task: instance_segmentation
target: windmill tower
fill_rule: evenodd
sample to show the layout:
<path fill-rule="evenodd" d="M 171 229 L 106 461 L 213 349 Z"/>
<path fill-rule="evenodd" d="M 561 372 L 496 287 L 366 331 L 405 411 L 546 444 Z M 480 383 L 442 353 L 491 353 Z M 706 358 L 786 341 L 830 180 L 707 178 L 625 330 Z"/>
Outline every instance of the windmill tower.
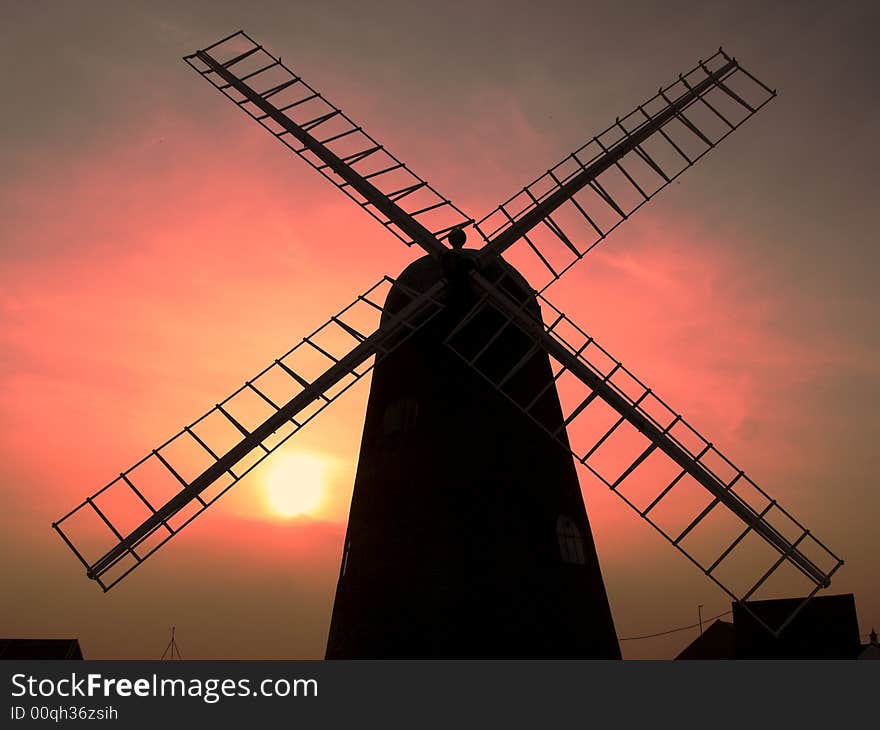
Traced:
<path fill-rule="evenodd" d="M 343 559 L 326 657 L 573 657 L 620 658 L 616 635 L 573 459 L 505 398 L 493 391 L 443 342 L 475 302 L 467 287 L 454 285 L 444 311 L 374 368 Z M 555 391 L 549 357 L 531 357 L 510 384 L 516 394 L 546 390 L 536 407 L 547 423 L 562 426 L 562 409 Z M 531 344 L 524 334 L 513 331 L 500 334 L 484 364 L 507 373 Z M 397 284 L 423 292 L 445 276 L 441 264 L 426 256 L 406 268 Z M 492 275 L 505 271 L 510 280 L 507 292 L 527 304 L 533 316 L 541 315 L 525 281 L 512 268 L 495 266 Z M 484 312 L 473 320 L 468 344 L 477 348 L 492 338 L 497 323 Z M 399 289 L 392 289 L 385 308 L 390 314 L 400 307 Z M 451 272 L 452 282 L 465 272 Z"/>
<path fill-rule="evenodd" d="M 544 292 L 614 229 L 774 97 L 775 93 L 720 49 L 571 154 L 476 223 L 246 33 L 240 31 L 184 58 L 198 73 L 406 244 L 425 252 L 395 280 L 387 276 L 229 396 L 52 525 L 100 587 L 109 590 L 368 372 L 374 370 L 327 651 L 327 657 L 619 657 L 619 648 L 575 467 L 580 466 L 611 490 L 745 610 L 774 583 L 803 597 L 787 617 L 765 629 L 779 635 L 809 598 L 828 584 L 843 562 L 654 392 L 548 300 Z M 463 249 L 468 226 L 480 248 Z"/>

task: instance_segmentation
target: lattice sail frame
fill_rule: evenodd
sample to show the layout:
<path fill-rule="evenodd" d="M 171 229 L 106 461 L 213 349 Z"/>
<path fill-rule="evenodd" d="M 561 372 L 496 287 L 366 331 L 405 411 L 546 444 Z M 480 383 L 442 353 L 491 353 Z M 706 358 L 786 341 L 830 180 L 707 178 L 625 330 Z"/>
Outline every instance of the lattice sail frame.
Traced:
<path fill-rule="evenodd" d="M 271 101 L 271 106 L 312 136 L 438 238 L 446 236 L 451 230 L 468 226 L 473 220 L 390 152 L 336 106 L 243 31 L 239 31 L 183 59 L 195 70 L 251 117 L 354 201 L 406 245 L 413 245 L 413 239 L 394 222 L 380 212 L 372 202 L 360 194 L 265 110 L 260 108 L 220 75 L 212 61 L 252 90 L 265 102 Z"/>
<path fill-rule="evenodd" d="M 108 591 L 205 510 L 272 453 L 366 375 L 378 360 L 389 354 L 442 310 L 439 286 L 421 294 L 398 285 L 399 289 L 410 296 L 405 318 L 386 315 L 380 327 L 384 300 L 395 280 L 385 277 L 214 407 L 187 426 L 86 499 L 52 525 L 87 570 L 87 575 Z M 197 491 L 187 492 L 206 471 L 218 464 L 251 438 L 252 445 L 222 468 L 222 475 Z M 263 438 L 252 438 L 269 418 L 287 409 L 292 411 L 277 428 Z M 354 348 L 368 344 L 371 333 L 376 342 L 370 353 L 349 367 L 345 361 Z M 320 379 L 332 380 L 331 386 L 316 389 L 314 397 L 302 397 Z M 132 539 L 136 528 L 152 517 L 155 526 Z M 176 499 L 181 503 L 166 514 L 161 510 Z M 302 406 L 289 408 L 298 398 Z"/>
<path fill-rule="evenodd" d="M 512 305 L 503 274 L 496 282 L 478 282 L 484 293 L 450 333 L 445 344 L 572 455 L 576 461 L 629 506 L 735 601 L 740 602 L 758 622 L 777 637 L 817 591 L 826 586 L 844 562 L 627 368 L 541 294 L 537 297 L 548 323 L 529 312 L 528 302 Z M 778 585 L 792 585 L 792 576 L 807 586 L 804 600 L 777 626 L 770 626 L 746 603 L 775 577 Z M 550 355 L 553 368 L 553 381 L 530 393 L 524 393 L 516 376 L 532 358 Z M 495 349 L 510 347 L 510 337 L 501 337 L 510 327 L 521 332 L 528 343 L 508 370 L 497 372 L 494 363 L 506 361 Z M 541 422 L 541 401 L 554 391 L 560 396 L 564 419 L 561 424 Z M 711 482 L 711 490 L 664 450 L 665 445 L 683 453 Z M 747 587 L 735 584 L 735 576 L 743 573 L 743 567 L 760 570 L 758 580 Z M 463 347 L 474 347 L 467 328 L 490 333 L 478 350 L 466 352 Z M 727 576 L 717 574 L 732 563 Z M 495 320 L 494 328 L 486 329 L 489 320 Z M 794 568 L 787 576 L 784 567 Z"/>
<path fill-rule="evenodd" d="M 588 183 L 539 218 L 541 223 L 528 227 L 518 241 L 505 252 L 503 257 L 523 274 L 539 292 L 545 290 L 629 217 L 773 99 L 777 94 L 720 49 L 622 118 L 588 141 L 480 220 L 474 226 L 491 249 L 518 227 L 585 173 L 590 173 Z M 656 119 L 667 119 L 642 142 L 632 144 Z M 667 110 L 696 89 L 697 95 L 670 114 Z M 620 155 L 610 162 L 616 150 Z"/>

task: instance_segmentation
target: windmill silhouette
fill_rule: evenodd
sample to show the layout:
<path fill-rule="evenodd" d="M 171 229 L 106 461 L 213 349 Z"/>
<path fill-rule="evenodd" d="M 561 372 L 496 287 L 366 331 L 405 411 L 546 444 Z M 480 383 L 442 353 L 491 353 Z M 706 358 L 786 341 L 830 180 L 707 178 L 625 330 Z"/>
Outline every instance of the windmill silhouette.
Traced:
<path fill-rule="evenodd" d="M 479 656 L 620 657 L 617 639 L 576 470 L 580 463 L 745 609 L 773 581 L 804 598 L 780 624 L 764 627 L 778 635 L 810 597 L 826 586 L 843 562 L 620 362 L 547 300 L 544 291 L 629 216 L 773 98 L 773 91 L 720 49 L 568 156 L 476 223 L 246 33 L 240 31 L 184 58 L 191 67 L 407 245 L 424 251 L 396 280 L 387 276 L 229 396 L 52 525 L 104 591 L 113 587 L 271 453 L 373 368 L 372 382 L 327 649 L 327 657 Z M 469 225 L 484 242 L 480 249 L 463 249 Z"/>

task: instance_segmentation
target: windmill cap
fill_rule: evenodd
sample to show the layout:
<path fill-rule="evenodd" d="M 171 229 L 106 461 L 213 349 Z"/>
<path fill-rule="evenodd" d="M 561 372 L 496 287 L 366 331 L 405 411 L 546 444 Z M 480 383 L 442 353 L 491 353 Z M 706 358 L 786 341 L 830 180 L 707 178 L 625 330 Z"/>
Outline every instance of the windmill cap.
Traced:
<path fill-rule="evenodd" d="M 412 262 L 397 277 L 395 285 L 391 287 L 384 305 L 386 315 L 397 311 L 411 301 L 413 291 L 425 292 L 445 275 L 443 264 L 432 256 L 424 256 Z M 511 265 L 499 258 L 486 266 L 482 273 L 491 281 L 496 281 L 503 273 L 507 275 L 506 288 L 512 284 L 514 288 L 520 290 L 523 299 L 527 298 L 533 290 L 523 276 Z M 475 249 L 464 249 L 449 252 L 449 256 L 462 257 L 474 260 L 479 252 Z M 541 316 L 537 301 L 533 299 L 528 307 L 534 315 Z"/>

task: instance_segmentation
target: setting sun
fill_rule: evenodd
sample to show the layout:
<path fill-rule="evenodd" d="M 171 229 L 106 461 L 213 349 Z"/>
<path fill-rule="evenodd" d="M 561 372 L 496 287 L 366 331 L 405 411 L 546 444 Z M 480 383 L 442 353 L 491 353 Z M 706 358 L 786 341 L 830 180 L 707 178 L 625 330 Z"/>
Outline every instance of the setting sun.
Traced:
<path fill-rule="evenodd" d="M 324 480 L 325 464 L 323 460 L 312 455 L 298 453 L 283 456 L 272 464 L 267 474 L 265 484 L 267 503 L 272 512 L 283 517 L 292 517 L 313 512 L 320 504 L 324 495 Z"/>

